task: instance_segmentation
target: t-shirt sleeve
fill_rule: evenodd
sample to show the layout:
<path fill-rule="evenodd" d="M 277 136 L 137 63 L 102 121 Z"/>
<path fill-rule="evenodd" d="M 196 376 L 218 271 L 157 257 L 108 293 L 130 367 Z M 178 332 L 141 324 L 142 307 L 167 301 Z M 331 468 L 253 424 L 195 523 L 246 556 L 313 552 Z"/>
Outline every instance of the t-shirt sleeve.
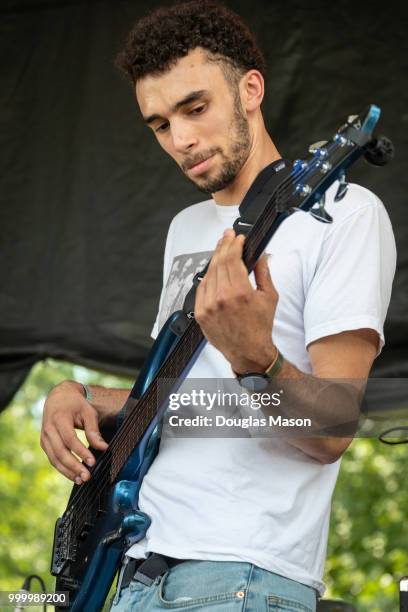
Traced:
<path fill-rule="evenodd" d="M 388 215 L 381 201 L 373 194 L 362 189 L 366 202 L 339 221 L 334 220 L 322 244 L 315 271 L 305 297 L 304 322 L 306 346 L 317 339 L 337 333 L 364 328 L 374 329 L 379 336 L 378 354 L 384 345 L 383 326 L 389 304 L 396 263 L 396 252 L 394 236 Z"/>
<path fill-rule="evenodd" d="M 159 317 L 163 302 L 165 292 L 165 288 L 168 277 L 170 271 L 171 259 L 171 255 L 173 240 L 175 221 L 176 218 L 174 218 L 171 223 L 168 231 L 164 253 L 163 266 L 163 281 L 162 288 L 160 296 L 159 305 L 155 321 L 152 329 L 150 334 L 153 339 L 156 339 L 160 330 L 159 329 Z"/>

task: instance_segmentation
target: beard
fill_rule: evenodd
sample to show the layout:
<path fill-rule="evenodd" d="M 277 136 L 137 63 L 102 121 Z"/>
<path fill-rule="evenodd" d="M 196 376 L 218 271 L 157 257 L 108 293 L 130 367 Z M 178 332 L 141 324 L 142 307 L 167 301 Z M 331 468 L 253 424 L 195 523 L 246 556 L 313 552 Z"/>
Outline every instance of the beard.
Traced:
<path fill-rule="evenodd" d="M 237 94 L 234 98 L 234 107 L 233 118 L 231 122 L 231 130 L 232 134 L 228 155 L 219 147 L 215 147 L 204 152 L 190 160 L 186 160 L 183 164 L 182 169 L 185 170 L 193 164 L 196 164 L 217 153 L 221 156 L 222 163 L 217 175 L 211 178 L 206 178 L 204 174 L 196 179 L 189 178 L 199 190 L 208 193 L 215 193 L 224 189 L 230 185 L 235 179 L 249 156 L 251 140 L 248 122 L 242 110 L 239 98 Z"/>

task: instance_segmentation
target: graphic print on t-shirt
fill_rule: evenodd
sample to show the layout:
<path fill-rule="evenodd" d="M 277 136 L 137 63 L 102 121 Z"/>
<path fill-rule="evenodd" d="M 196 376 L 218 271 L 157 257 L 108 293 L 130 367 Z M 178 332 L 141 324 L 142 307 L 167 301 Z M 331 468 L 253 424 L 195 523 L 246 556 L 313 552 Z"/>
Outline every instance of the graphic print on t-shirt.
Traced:
<path fill-rule="evenodd" d="M 170 315 L 175 311 L 181 309 L 186 295 L 192 285 L 193 278 L 196 273 L 204 268 L 212 255 L 212 251 L 203 251 L 203 252 L 183 254 L 174 257 L 168 279 L 165 288 L 163 300 L 159 316 L 159 330 L 163 325 Z"/>

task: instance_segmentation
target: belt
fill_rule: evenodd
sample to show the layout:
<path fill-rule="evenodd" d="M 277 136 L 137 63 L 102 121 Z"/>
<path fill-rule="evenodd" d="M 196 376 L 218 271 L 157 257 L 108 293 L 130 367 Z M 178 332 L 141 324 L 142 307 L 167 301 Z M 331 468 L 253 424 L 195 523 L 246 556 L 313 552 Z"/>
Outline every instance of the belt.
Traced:
<path fill-rule="evenodd" d="M 118 579 L 117 592 L 128 586 L 132 580 L 136 580 L 148 586 L 152 584 L 158 576 L 161 576 L 171 568 L 188 560 L 186 559 L 177 559 L 169 557 L 157 553 L 153 553 L 146 559 L 134 559 L 130 557 L 125 557 L 124 562 L 120 571 Z"/>

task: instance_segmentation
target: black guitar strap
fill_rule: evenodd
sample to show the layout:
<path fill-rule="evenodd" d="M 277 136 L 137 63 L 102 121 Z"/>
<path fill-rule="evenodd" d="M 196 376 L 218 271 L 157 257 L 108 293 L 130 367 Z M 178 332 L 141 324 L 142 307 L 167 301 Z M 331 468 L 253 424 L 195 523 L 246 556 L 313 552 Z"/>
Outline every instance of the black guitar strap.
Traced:
<path fill-rule="evenodd" d="M 271 198 L 276 189 L 288 176 L 292 170 L 291 164 L 286 160 L 280 159 L 270 164 L 260 172 L 244 197 L 239 207 L 240 216 L 233 225 L 241 226 L 244 222 L 253 225 Z M 243 233 L 239 231 L 235 233 Z"/>
<path fill-rule="evenodd" d="M 235 221 L 233 227 L 237 235 L 243 233 L 247 234 L 271 198 L 278 186 L 288 177 L 292 170 L 292 165 L 286 160 L 280 159 L 265 167 L 258 175 L 244 197 L 239 207 L 240 216 Z M 193 283 L 185 298 L 182 310 L 180 312 L 179 316 L 170 326 L 173 332 L 180 336 L 185 330 L 190 319 L 194 317 L 194 309 L 196 292 L 198 284 L 205 274 L 209 264 L 207 264 L 204 268 L 195 275 L 193 279 Z"/>

